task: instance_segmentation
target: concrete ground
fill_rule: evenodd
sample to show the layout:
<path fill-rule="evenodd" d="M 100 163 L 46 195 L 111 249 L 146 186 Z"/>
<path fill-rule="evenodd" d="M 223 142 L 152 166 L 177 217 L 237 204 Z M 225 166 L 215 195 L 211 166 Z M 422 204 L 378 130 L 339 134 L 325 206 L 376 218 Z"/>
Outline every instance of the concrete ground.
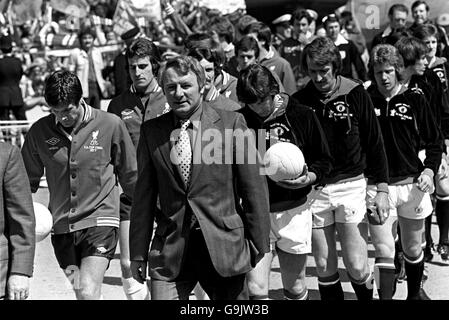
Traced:
<path fill-rule="evenodd" d="M 46 239 L 38 243 L 36 249 L 34 275 L 31 281 L 30 300 L 74 300 L 75 296 L 65 276 L 56 261 L 49 236 Z M 424 286 L 427 293 L 434 300 L 449 300 L 449 263 L 442 261 L 439 255 L 435 254 L 433 261 L 427 264 L 429 277 Z M 122 290 L 121 277 L 119 258 L 119 246 L 117 246 L 117 251 L 104 278 L 102 291 L 103 295 L 106 300 L 125 300 L 126 298 Z M 272 265 L 272 270 L 270 278 L 270 290 L 269 295 L 271 299 L 283 299 L 282 286 L 278 260 L 275 258 Z M 313 257 L 309 255 L 306 276 L 306 280 L 309 291 L 310 300 L 319 300 L 319 296 L 317 280 L 314 266 L 315 266 Z M 345 271 L 342 261 L 340 256 L 339 261 L 339 270 L 346 299 L 351 300 L 356 299 L 354 292 Z M 41 189 L 33 196 L 35 201 L 40 202 L 44 204 L 48 203 L 48 189 Z M 396 295 L 393 299 L 404 300 L 406 296 L 406 282 L 398 284 Z M 434 221 L 432 225 L 432 233 L 434 241 L 438 241 L 438 229 Z M 374 263 L 374 250 L 371 244 L 369 247 L 369 260 L 371 267 Z M 195 299 L 193 295 L 191 300 Z"/>

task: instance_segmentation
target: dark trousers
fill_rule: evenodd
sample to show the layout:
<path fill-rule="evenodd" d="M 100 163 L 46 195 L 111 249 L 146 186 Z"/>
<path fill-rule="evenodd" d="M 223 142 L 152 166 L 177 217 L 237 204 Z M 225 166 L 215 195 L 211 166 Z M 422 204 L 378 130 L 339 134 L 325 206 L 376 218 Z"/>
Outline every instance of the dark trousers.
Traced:
<path fill-rule="evenodd" d="M 17 106 L 13 107 L 0 107 L 0 120 L 11 120 L 10 117 L 10 110 L 14 116 L 15 120 L 27 120 L 25 110 L 23 106 Z"/>
<path fill-rule="evenodd" d="M 218 274 L 213 265 L 203 236 L 201 230 L 192 230 L 189 239 L 179 275 L 175 280 L 170 282 L 154 279 L 151 280 L 151 296 L 153 300 L 188 300 L 190 294 L 197 283 L 199 282 L 201 286 L 208 295 L 211 300 L 248 300 L 248 291 L 245 278 L 247 274 L 243 274 L 231 277 L 223 277 Z"/>
<path fill-rule="evenodd" d="M 89 92 L 89 95 L 86 101 L 87 104 L 96 109 L 100 109 L 101 107 L 101 94 L 100 89 L 97 82 L 89 80 L 89 84 L 88 88 Z"/>

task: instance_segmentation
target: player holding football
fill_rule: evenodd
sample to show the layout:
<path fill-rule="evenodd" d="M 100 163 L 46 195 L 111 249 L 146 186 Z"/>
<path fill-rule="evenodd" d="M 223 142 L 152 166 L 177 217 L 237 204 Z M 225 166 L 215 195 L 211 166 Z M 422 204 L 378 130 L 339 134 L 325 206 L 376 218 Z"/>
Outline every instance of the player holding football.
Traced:
<path fill-rule="evenodd" d="M 292 180 L 285 180 L 277 183 L 267 178 L 270 197 L 270 214 L 271 224 L 270 241 L 271 249 L 247 276 L 250 299 L 267 299 L 268 295 L 270 270 L 274 252 L 278 253 L 285 299 L 300 300 L 308 300 L 308 292 L 305 282 L 305 273 L 307 256 L 311 251 L 312 215 L 307 197 L 312 188 L 312 184 L 319 182 L 331 169 L 331 158 L 326 139 L 316 116 L 312 109 L 302 105 L 284 93 L 280 93 L 279 86 L 269 69 L 258 64 L 254 64 L 240 72 L 237 85 L 237 95 L 239 100 L 246 105 L 240 111 L 244 116 L 249 128 L 255 130 L 258 138 L 265 137 L 266 149 L 280 141 L 293 143 L 301 149 L 304 155 L 307 165 L 300 176 Z"/>
<path fill-rule="evenodd" d="M 374 270 L 380 299 L 392 299 L 394 287 L 395 222 L 399 221 L 402 246 L 404 254 L 408 293 L 407 299 L 416 300 L 428 300 L 429 298 L 420 286 L 424 268 L 424 256 L 421 244 L 425 218 L 432 213 L 432 205 L 429 193 L 433 192 L 433 177 L 437 172 L 441 161 L 442 147 L 442 137 L 422 89 L 413 87 L 408 88 L 400 82 L 404 63 L 403 58 L 395 47 L 384 43 L 373 48 L 370 61 L 369 74 L 374 83 L 367 89 L 375 106 L 375 111 L 381 128 L 388 160 L 389 174 L 389 209 L 384 216 L 378 216 L 376 212 L 368 215 L 371 238 L 376 251 Z M 368 182 L 367 201 L 370 202 L 376 194 L 376 188 L 371 183 L 371 176 L 368 172 Z M 426 150 L 426 157 L 423 164 L 418 156 L 420 149 Z"/>
<path fill-rule="evenodd" d="M 344 296 L 338 273 L 338 261 L 335 232 L 338 232 L 344 263 L 353 288 L 359 300 L 372 300 L 372 275 L 368 264 L 366 235 L 367 227 L 363 221 L 366 211 L 366 183 L 364 173 L 366 167 L 370 168 L 373 175 L 373 181 L 377 186 L 377 193 L 374 199 L 378 211 L 383 215 L 388 209 L 388 170 L 386 156 L 381 133 L 371 100 L 362 85 L 350 79 L 340 76 L 341 60 L 339 50 L 330 38 L 318 37 L 304 48 L 302 59 L 302 67 L 311 79 L 305 88 L 292 95 L 300 102 L 313 108 L 320 122 L 329 143 L 331 154 L 334 158 L 333 169 L 311 193 L 311 208 L 313 215 L 312 250 L 315 259 L 321 300 L 343 300 Z"/>

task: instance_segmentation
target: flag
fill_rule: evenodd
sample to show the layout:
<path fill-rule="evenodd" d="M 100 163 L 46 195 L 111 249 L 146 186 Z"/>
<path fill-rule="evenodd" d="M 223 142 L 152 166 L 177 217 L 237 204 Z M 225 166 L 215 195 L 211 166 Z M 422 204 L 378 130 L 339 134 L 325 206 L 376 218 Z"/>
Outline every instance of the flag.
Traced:
<path fill-rule="evenodd" d="M 53 9 L 61 12 L 66 14 L 70 16 L 73 16 L 78 18 L 82 18 L 86 17 L 88 13 L 89 5 L 86 1 L 87 0 L 50 0 L 50 5 Z"/>
<path fill-rule="evenodd" d="M 40 18 L 42 14 L 41 9 L 42 4 L 42 0 L 13 0 L 11 9 L 12 13 L 12 19 L 15 24 L 20 25 L 24 23 L 29 20 L 32 20 Z"/>

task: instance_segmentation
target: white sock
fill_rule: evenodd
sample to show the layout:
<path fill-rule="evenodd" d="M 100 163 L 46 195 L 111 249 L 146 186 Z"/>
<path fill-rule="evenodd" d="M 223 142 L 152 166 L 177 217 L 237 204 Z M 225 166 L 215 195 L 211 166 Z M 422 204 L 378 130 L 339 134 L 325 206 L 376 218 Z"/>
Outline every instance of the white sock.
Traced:
<path fill-rule="evenodd" d="M 146 284 L 144 283 L 142 284 L 140 283 L 132 277 L 130 278 L 124 278 L 122 277 L 123 290 L 128 300 L 150 300 L 150 296 L 148 288 Z"/>

